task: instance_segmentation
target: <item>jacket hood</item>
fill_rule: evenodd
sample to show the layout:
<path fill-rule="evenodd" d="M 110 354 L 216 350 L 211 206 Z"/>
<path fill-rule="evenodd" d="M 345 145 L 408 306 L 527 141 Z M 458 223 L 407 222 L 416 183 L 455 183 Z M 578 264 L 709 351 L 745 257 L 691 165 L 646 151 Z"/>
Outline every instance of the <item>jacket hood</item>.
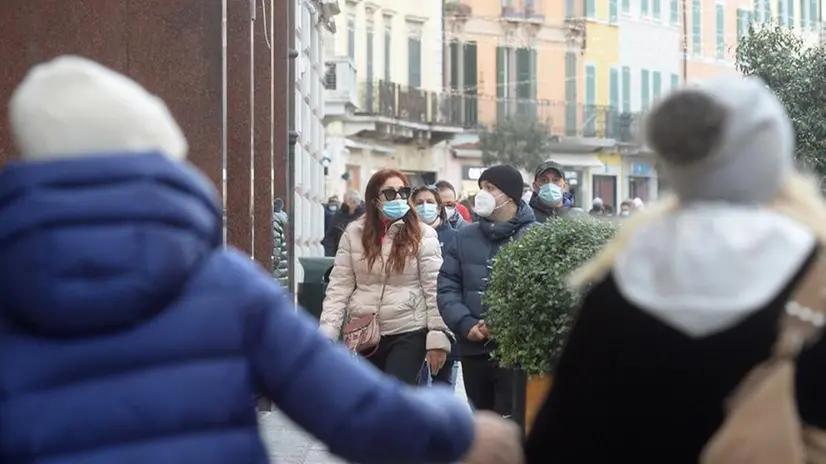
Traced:
<path fill-rule="evenodd" d="M 524 201 L 520 201 L 516 215 L 508 221 L 504 222 L 495 222 L 485 218 L 481 218 L 479 222 L 482 231 L 489 240 L 498 241 L 511 237 L 523 227 L 529 224 L 536 222 L 533 211 Z"/>
<path fill-rule="evenodd" d="M 206 256 L 222 244 L 221 216 L 212 187 L 201 174 L 184 163 L 173 161 L 159 153 L 125 155 L 117 153 L 110 156 L 97 155 L 90 157 L 41 162 L 9 163 L 0 173 L 0 307 L 4 318 L 31 332 L 57 338 L 82 337 L 126 328 L 158 313 L 175 298 Z"/>

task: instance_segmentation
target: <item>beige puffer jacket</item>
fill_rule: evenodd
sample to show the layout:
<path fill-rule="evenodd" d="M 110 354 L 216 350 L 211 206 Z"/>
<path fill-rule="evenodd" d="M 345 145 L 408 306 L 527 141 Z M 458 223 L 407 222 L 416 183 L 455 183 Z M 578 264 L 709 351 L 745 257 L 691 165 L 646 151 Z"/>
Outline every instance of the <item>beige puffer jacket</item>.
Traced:
<path fill-rule="evenodd" d="M 342 236 L 334 262 L 320 320 L 321 330 L 332 339 L 339 338 L 341 329 L 346 317 L 360 317 L 378 312 L 380 331 L 383 336 L 405 333 L 421 329 L 427 329 L 427 349 L 450 351 L 449 332 L 439 313 L 436 302 L 437 292 L 437 278 L 442 262 L 441 250 L 436 230 L 422 223 L 422 238 L 418 259 L 407 262 L 403 273 L 384 276 L 382 263 L 388 259 L 396 233 L 403 225 L 403 221 L 397 221 L 389 226 L 382 248 L 382 255 L 369 272 L 362 244 L 362 237 L 365 221 L 363 217 L 351 223 Z M 383 301 L 380 296 L 386 278 L 386 285 Z"/>

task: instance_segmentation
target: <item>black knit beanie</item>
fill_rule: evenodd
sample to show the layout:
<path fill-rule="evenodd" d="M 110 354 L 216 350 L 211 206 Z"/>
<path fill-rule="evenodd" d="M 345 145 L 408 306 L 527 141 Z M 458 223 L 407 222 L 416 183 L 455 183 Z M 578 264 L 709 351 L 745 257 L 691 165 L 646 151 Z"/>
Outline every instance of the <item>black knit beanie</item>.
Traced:
<path fill-rule="evenodd" d="M 487 181 L 494 185 L 506 195 L 512 199 L 518 204 L 521 200 L 523 192 L 523 179 L 519 171 L 512 167 L 507 165 L 498 165 L 486 169 L 480 176 L 478 180 L 480 188 L 482 181 Z"/>

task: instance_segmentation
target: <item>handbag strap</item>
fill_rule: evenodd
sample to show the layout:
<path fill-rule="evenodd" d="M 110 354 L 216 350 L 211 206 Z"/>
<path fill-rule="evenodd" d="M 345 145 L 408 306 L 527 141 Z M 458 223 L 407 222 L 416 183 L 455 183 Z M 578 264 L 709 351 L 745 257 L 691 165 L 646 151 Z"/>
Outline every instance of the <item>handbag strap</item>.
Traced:
<path fill-rule="evenodd" d="M 795 289 L 793 295 L 786 304 L 780 323 L 778 338 L 773 348 L 773 357 L 781 359 L 794 359 L 804 347 L 818 340 L 821 336 L 826 325 L 826 260 L 823 255 L 819 254 Z"/>

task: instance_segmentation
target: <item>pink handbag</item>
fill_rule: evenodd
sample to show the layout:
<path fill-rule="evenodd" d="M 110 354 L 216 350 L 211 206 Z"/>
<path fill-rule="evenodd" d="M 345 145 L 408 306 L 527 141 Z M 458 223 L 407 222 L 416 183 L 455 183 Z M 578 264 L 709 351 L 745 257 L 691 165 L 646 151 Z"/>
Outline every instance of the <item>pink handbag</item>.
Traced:
<path fill-rule="evenodd" d="M 342 327 L 342 336 L 343 342 L 348 349 L 354 353 L 358 353 L 365 357 L 372 356 L 378 349 L 381 337 L 378 316 L 385 292 L 386 282 L 382 288 L 381 296 L 375 313 L 373 314 L 356 318 L 348 318 L 348 322 Z"/>

